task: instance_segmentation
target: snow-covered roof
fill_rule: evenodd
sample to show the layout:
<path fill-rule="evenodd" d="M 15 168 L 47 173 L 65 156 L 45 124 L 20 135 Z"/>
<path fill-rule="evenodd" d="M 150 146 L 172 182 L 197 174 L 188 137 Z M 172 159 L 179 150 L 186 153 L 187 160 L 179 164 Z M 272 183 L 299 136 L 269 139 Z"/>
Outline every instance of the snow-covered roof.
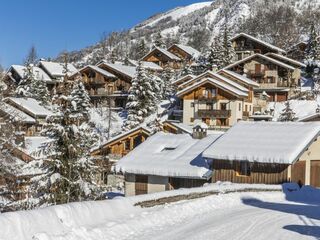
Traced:
<path fill-rule="evenodd" d="M 200 56 L 201 54 L 202 53 L 190 46 L 188 46 L 180 44 L 175 44 L 168 48 L 169 51 L 172 47 L 174 47 L 175 46 L 179 48 L 184 51 L 184 52 L 188 54 L 194 58 L 196 58 Z"/>
<path fill-rule="evenodd" d="M 213 72 L 210 71 L 209 73 L 217 79 L 222 81 L 240 90 L 244 92 L 248 92 L 249 90 L 245 87 L 230 79 L 220 74 Z"/>
<path fill-rule="evenodd" d="M 218 73 L 223 75 L 225 73 L 228 75 L 233 76 L 233 77 L 238 79 L 239 81 L 243 81 L 242 82 L 251 86 L 257 87 L 261 86 L 258 83 L 250 79 L 245 76 L 239 74 L 233 71 L 231 71 L 226 69 L 222 69 L 218 71 Z"/>
<path fill-rule="evenodd" d="M 271 44 L 256 38 L 252 36 L 245 33 L 242 33 L 238 34 L 232 38 L 231 37 L 231 41 L 233 41 L 240 37 L 244 37 L 256 42 L 267 47 L 268 48 L 273 49 L 271 50 L 277 51 L 281 53 L 286 53 L 286 51 L 282 49 Z"/>
<path fill-rule="evenodd" d="M 47 71 L 49 75 L 55 78 L 60 78 L 65 76 L 64 69 L 64 63 L 53 62 L 47 61 L 40 61 L 39 64 L 40 68 L 41 66 L 43 67 L 45 71 Z M 73 64 L 69 63 L 68 62 L 67 68 L 68 66 L 68 71 L 67 75 L 72 75 L 77 72 L 79 71 L 77 69 Z"/>
<path fill-rule="evenodd" d="M 183 95 L 204 84 L 209 83 L 214 85 L 232 94 L 237 96 L 246 97 L 248 96 L 248 92 L 244 92 L 233 86 L 228 83 L 215 79 L 208 77 L 207 77 L 202 80 L 198 82 L 196 82 L 189 86 L 177 92 L 177 96 L 181 97 Z"/>
<path fill-rule="evenodd" d="M 284 68 L 294 71 L 295 69 L 296 68 L 283 62 L 277 60 L 273 58 L 269 57 L 268 56 L 256 53 L 243 59 L 233 63 L 225 67 L 224 69 L 229 69 L 236 66 L 240 64 L 251 60 L 258 57 L 259 58 L 261 58 L 265 60 L 273 63 Z"/>
<path fill-rule="evenodd" d="M 192 126 L 187 125 L 180 122 L 170 121 L 171 120 L 167 120 L 163 123 L 167 123 L 170 124 L 175 127 L 179 129 L 183 132 L 185 133 L 192 134 L 193 130 Z"/>
<path fill-rule="evenodd" d="M 147 56 L 148 56 L 153 52 L 157 50 L 161 52 L 161 53 L 165 55 L 172 60 L 179 61 L 181 61 L 181 59 L 177 56 L 165 49 L 155 46 L 154 47 L 148 54 L 147 54 L 141 59 L 143 59 Z"/>
<path fill-rule="evenodd" d="M 212 135 L 200 140 L 194 139 L 188 134 L 179 134 L 177 135 L 160 132 L 145 140 L 145 142 L 141 144 L 126 156 L 118 161 L 115 166 L 115 170 L 118 172 L 138 174 L 163 176 L 191 178 L 205 178 L 209 177 L 211 172 L 208 164 L 200 154 L 217 139 L 222 135 Z"/>
<path fill-rule="evenodd" d="M 32 117 L 18 109 L 4 102 L 1 102 L 0 105 L 0 110 L 9 115 L 12 119 L 14 121 L 26 123 L 36 123 L 36 120 Z"/>
<path fill-rule="evenodd" d="M 152 62 L 145 61 L 141 61 L 141 63 L 142 67 L 146 69 L 158 71 L 162 71 L 163 69 L 163 68 L 156 64 Z M 138 66 L 138 61 L 130 59 L 129 58 L 129 63 L 136 67 Z"/>
<path fill-rule="evenodd" d="M 31 137 L 25 137 L 25 144 L 24 151 L 29 155 L 35 158 L 40 158 L 45 156 L 43 152 L 45 146 L 44 144 L 49 142 L 53 140 L 49 139 L 51 138 L 38 136 L 35 136 Z"/>
<path fill-rule="evenodd" d="M 109 63 L 105 61 L 103 61 L 96 66 L 101 67 L 99 66 L 103 65 L 114 70 L 115 71 L 125 75 L 131 78 L 134 78 L 136 73 L 136 67 L 124 65 L 119 63 Z"/>
<path fill-rule="evenodd" d="M 79 72 L 81 72 L 88 69 L 92 69 L 92 70 L 97 72 L 108 78 L 115 78 L 117 77 L 113 74 L 97 66 L 92 65 L 88 65 L 84 67 L 79 70 Z M 72 77 L 74 76 L 79 73 L 76 72 L 69 77 Z"/>
<path fill-rule="evenodd" d="M 92 152 L 99 150 L 100 148 L 109 144 L 122 138 L 135 132 L 139 130 L 142 130 L 150 134 L 152 131 L 148 128 L 144 126 L 138 126 L 130 130 L 117 135 L 102 143 L 100 146 L 92 148 L 91 151 Z"/>
<path fill-rule="evenodd" d="M 9 97 L 4 99 L 5 102 L 15 107 L 19 107 L 19 109 L 23 111 L 28 114 L 29 114 L 33 117 L 44 117 L 55 115 L 55 114 L 42 106 L 40 104 L 38 101 L 32 98 L 21 98 L 13 97 Z"/>
<path fill-rule="evenodd" d="M 320 123 L 309 123 L 287 122 L 239 122 L 230 129 L 203 153 L 204 157 L 216 160 L 244 161 L 268 163 L 291 164 L 298 160 L 303 153 L 313 142 L 320 135 Z"/>
<path fill-rule="evenodd" d="M 178 79 L 173 81 L 172 84 L 178 84 L 179 86 L 180 82 L 182 82 L 187 81 L 196 77 L 195 75 L 189 74 L 184 76 L 183 76 Z"/>
<path fill-rule="evenodd" d="M 315 113 L 299 118 L 298 121 L 301 122 L 312 121 L 312 119 L 314 119 L 319 118 L 320 120 L 320 113 Z"/>
<path fill-rule="evenodd" d="M 35 79 L 40 80 L 42 80 L 46 82 L 51 82 L 52 80 L 41 68 L 34 66 L 33 68 L 33 72 Z M 11 68 L 12 69 L 22 78 L 24 78 L 26 75 L 27 70 L 25 66 L 19 65 L 13 65 L 9 68 L 8 72 L 11 72 Z"/>
<path fill-rule="evenodd" d="M 269 53 L 265 54 L 265 55 L 278 60 L 281 60 L 289 62 L 289 63 L 302 68 L 305 68 L 306 66 L 305 64 L 295 60 L 279 54 L 273 53 Z"/>

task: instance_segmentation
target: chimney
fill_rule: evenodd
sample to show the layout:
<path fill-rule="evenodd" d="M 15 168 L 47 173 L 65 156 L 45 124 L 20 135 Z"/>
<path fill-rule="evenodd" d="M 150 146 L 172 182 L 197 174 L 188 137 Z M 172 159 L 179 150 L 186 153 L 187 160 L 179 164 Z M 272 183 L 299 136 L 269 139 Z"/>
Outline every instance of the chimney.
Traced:
<path fill-rule="evenodd" d="M 198 122 L 200 123 L 196 123 L 193 128 L 193 132 L 192 137 L 195 139 L 202 139 L 206 137 L 207 136 L 207 132 L 208 128 L 207 124 L 206 124 L 202 122 Z"/>

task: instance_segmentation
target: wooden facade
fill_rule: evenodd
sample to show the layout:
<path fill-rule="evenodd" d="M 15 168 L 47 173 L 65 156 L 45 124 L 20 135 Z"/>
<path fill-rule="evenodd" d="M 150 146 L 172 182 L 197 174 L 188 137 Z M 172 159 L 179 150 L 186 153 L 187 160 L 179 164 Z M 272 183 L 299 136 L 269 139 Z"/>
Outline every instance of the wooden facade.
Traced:
<path fill-rule="evenodd" d="M 91 154 L 93 156 L 109 156 L 109 158 L 114 159 L 119 159 L 127 154 L 143 142 L 150 136 L 150 132 L 146 129 L 141 127 L 141 128 L 136 129 L 120 136 L 110 140 L 99 148 L 92 151 Z"/>
<path fill-rule="evenodd" d="M 261 184 L 280 184 L 289 181 L 288 176 L 288 165 L 282 164 L 273 164 L 251 163 L 247 162 L 249 171 L 246 175 L 242 175 L 241 171 L 241 167 L 242 162 L 234 161 L 217 160 L 213 160 L 212 171 L 213 169 L 212 182 L 223 181 L 228 181 L 236 183 Z"/>
<path fill-rule="evenodd" d="M 177 59 L 173 59 L 165 54 L 161 51 L 159 49 L 155 48 L 156 49 L 151 50 L 147 55 L 142 58 L 143 61 L 152 62 L 158 65 L 163 68 L 168 67 L 172 68 L 173 69 L 180 69 L 182 66 L 182 62 L 177 56 Z"/>

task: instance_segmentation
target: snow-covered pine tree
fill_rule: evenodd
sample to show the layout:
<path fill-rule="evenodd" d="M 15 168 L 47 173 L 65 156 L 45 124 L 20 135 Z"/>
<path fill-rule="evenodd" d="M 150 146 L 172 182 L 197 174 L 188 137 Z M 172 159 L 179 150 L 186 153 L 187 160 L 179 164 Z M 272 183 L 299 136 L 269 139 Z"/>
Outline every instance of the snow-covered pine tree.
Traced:
<path fill-rule="evenodd" d="M 35 77 L 34 74 L 34 65 L 32 64 L 30 64 L 25 66 L 24 75 L 18 84 L 17 88 L 16 88 L 15 92 L 18 97 L 33 97 L 33 95 L 32 84 L 34 88 Z"/>
<path fill-rule="evenodd" d="M 38 58 L 37 53 L 35 46 L 32 46 L 29 51 L 27 56 L 26 57 L 25 62 L 24 60 L 24 65 L 28 66 L 28 65 L 32 64 L 36 64 L 37 58 Z"/>
<path fill-rule="evenodd" d="M 208 70 L 216 71 L 224 67 L 225 65 L 225 50 L 221 42 L 221 38 L 220 37 L 216 37 L 213 42 L 210 49 L 206 55 L 208 67 Z"/>
<path fill-rule="evenodd" d="M 46 84 L 45 81 L 38 76 L 31 81 L 30 87 L 32 95 L 32 97 L 38 101 L 43 106 L 47 106 L 50 100 L 50 95 Z"/>
<path fill-rule="evenodd" d="M 232 63 L 235 58 L 235 51 L 232 45 L 231 39 L 231 35 L 228 27 L 226 22 L 224 29 L 223 36 L 223 45 L 222 43 L 223 51 L 223 57 L 222 61 L 223 63 L 223 67 L 224 67 Z"/>
<path fill-rule="evenodd" d="M 132 81 L 132 85 L 129 91 L 128 101 L 126 105 L 126 109 L 128 113 L 127 119 L 124 124 L 123 127 L 124 130 L 129 130 L 137 126 L 143 122 L 145 118 L 155 111 L 156 107 L 155 105 L 156 99 L 156 94 L 152 86 L 151 80 L 152 78 L 148 76 L 145 70 L 141 65 L 140 60 L 136 69 L 136 74 Z"/>
<path fill-rule="evenodd" d="M 47 128 L 43 133 L 51 139 L 46 146 L 44 146 L 48 159 L 44 161 L 42 167 L 46 172 L 38 177 L 32 186 L 33 190 L 39 193 L 38 197 L 42 199 L 41 203 L 54 204 L 60 204 L 74 201 L 93 200 L 101 196 L 100 188 L 95 181 L 98 170 L 90 156 L 90 150 L 98 138 L 93 129 L 89 124 L 87 118 L 82 118 L 80 123 L 78 120 L 79 114 L 87 115 L 87 103 L 79 100 L 82 95 L 81 85 L 75 82 L 74 91 L 68 96 L 63 96 L 64 100 L 59 107 L 59 114 L 50 118 Z M 77 115 L 74 113 L 76 104 Z M 85 113 L 80 113 L 82 109 Z"/>
<path fill-rule="evenodd" d="M 285 107 L 282 111 L 279 117 L 279 121 L 286 122 L 290 121 L 294 121 L 295 119 L 295 113 L 292 109 L 291 106 L 290 101 L 286 101 L 285 103 Z"/>
<path fill-rule="evenodd" d="M 306 77 L 312 78 L 316 78 L 317 71 L 319 71 L 320 63 L 320 44 L 317 38 L 317 35 L 314 24 L 311 24 L 310 32 L 308 41 L 307 46 L 305 52 L 305 59 L 304 61 L 307 66 L 305 70 Z M 319 79 L 315 79 L 316 82 Z"/>
<path fill-rule="evenodd" d="M 88 93 L 84 85 L 81 80 L 81 76 L 80 74 L 74 82 L 73 87 L 73 88 L 70 95 L 70 102 L 72 106 L 71 113 L 73 117 L 80 119 L 84 119 L 88 120 L 89 118 L 89 113 L 91 106 L 90 98 Z"/>
<path fill-rule="evenodd" d="M 158 32 L 154 37 L 153 45 L 160 48 L 164 48 L 166 47 L 164 41 L 160 32 Z"/>
<path fill-rule="evenodd" d="M 146 45 L 145 40 L 142 38 L 139 42 L 137 52 L 137 59 L 141 59 L 143 57 L 148 53 L 148 49 Z"/>
<path fill-rule="evenodd" d="M 181 77 L 191 74 L 193 74 L 192 68 L 190 66 L 187 62 L 188 61 L 184 61 L 182 67 L 182 68 L 179 74 L 179 77 Z"/>
<path fill-rule="evenodd" d="M 163 83 L 162 84 L 162 99 L 168 99 L 171 95 L 172 97 L 173 91 L 174 93 L 174 88 L 172 84 L 172 79 L 174 74 L 173 70 L 169 67 L 164 67 L 164 68 L 160 76 L 160 79 L 161 77 Z"/>

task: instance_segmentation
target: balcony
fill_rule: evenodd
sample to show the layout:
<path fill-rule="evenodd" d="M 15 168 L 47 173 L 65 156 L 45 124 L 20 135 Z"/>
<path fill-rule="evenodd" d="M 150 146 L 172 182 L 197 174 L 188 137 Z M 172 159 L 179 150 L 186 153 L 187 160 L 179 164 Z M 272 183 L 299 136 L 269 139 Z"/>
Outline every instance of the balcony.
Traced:
<path fill-rule="evenodd" d="M 248 74 L 250 77 L 253 77 L 257 78 L 264 77 L 265 73 L 265 71 L 249 71 Z"/>
<path fill-rule="evenodd" d="M 198 110 L 198 117 L 203 118 L 229 118 L 231 115 L 231 110 Z"/>
<path fill-rule="evenodd" d="M 213 102 L 218 100 L 218 97 L 216 96 L 209 96 L 211 95 L 207 96 L 201 95 L 202 96 L 198 96 L 198 101 L 209 102 Z"/>

